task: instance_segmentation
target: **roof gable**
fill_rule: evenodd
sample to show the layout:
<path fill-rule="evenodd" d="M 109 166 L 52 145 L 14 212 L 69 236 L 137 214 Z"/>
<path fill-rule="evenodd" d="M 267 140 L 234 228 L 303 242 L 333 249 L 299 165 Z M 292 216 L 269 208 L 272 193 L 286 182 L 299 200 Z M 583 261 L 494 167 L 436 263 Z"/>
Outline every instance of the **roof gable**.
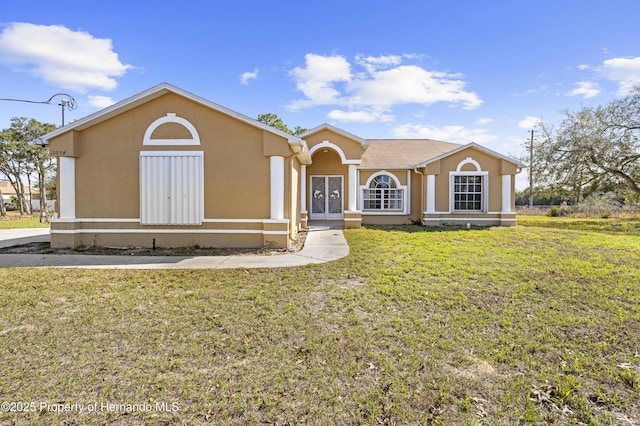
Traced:
<path fill-rule="evenodd" d="M 162 83 L 121 101 L 117 103 L 57 129 L 43 136 L 45 140 L 51 139 L 65 133 L 73 130 L 80 131 L 116 116 L 169 93 L 173 93 L 191 100 L 195 102 L 244 122 L 251 125 L 284 138 L 291 144 L 303 145 L 304 141 L 297 137 L 284 132 L 244 115 L 186 91 L 168 83 Z"/>
<path fill-rule="evenodd" d="M 425 167 L 430 164 L 457 153 L 470 148 L 474 148 L 486 154 L 494 157 L 511 163 L 515 165 L 520 168 L 527 166 L 512 158 L 508 157 L 474 142 L 470 143 L 465 145 L 461 145 L 457 148 L 422 162 L 416 165 L 417 168 L 421 168 Z"/>
<path fill-rule="evenodd" d="M 369 142 L 365 139 L 343 130 L 328 123 L 324 123 L 300 135 L 299 134 L 300 138 L 305 139 L 309 137 L 322 131 L 327 130 L 333 132 L 353 141 L 361 144 L 364 149 L 369 145 Z"/>

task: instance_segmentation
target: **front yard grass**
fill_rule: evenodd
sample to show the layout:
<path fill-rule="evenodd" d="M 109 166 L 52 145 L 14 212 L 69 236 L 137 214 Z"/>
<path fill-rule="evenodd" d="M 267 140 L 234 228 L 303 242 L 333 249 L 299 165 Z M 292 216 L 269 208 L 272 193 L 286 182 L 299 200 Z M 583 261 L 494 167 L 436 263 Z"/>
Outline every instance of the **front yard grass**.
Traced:
<path fill-rule="evenodd" d="M 38 213 L 32 215 L 28 215 L 22 216 L 17 212 L 7 212 L 7 215 L 4 217 L 0 217 L 0 229 L 34 228 L 39 228 L 44 227 L 48 228 L 50 224 L 45 222 L 41 224 Z"/>
<path fill-rule="evenodd" d="M 106 271 L 102 270 L 0 269 L 0 402 L 36 402 L 35 412 L 0 412 L 0 424 L 445 424 L 640 424 L 640 222 L 608 220 L 594 224 L 563 218 L 544 219 L 520 218 L 518 227 L 463 230 L 439 230 L 415 226 L 366 228 L 344 231 L 352 251 L 347 258 L 333 263 L 291 269 L 263 270 Z M 54 413 L 58 404 L 76 404 L 85 408 Z M 98 403 L 91 413 L 86 407 Z"/>

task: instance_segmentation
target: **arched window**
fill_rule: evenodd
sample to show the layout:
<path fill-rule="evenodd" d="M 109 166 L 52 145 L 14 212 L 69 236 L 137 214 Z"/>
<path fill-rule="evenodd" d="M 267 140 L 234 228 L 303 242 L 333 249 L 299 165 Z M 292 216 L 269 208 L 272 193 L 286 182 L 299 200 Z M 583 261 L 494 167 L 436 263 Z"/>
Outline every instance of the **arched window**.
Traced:
<path fill-rule="evenodd" d="M 469 157 L 459 163 L 455 172 L 450 172 L 451 184 L 451 191 L 450 210 L 454 212 L 487 212 L 487 201 L 488 172 L 482 171 L 479 163 L 470 157 Z"/>
<path fill-rule="evenodd" d="M 404 192 L 403 188 L 399 188 L 396 180 L 388 174 L 380 174 L 371 179 L 367 188 L 363 192 L 363 208 L 366 210 L 403 210 L 403 198 Z"/>
<path fill-rule="evenodd" d="M 156 120 L 147 128 L 143 138 L 143 145 L 200 145 L 200 140 L 199 135 L 195 127 L 187 120 L 176 115 L 176 113 L 167 113 L 167 115 Z"/>

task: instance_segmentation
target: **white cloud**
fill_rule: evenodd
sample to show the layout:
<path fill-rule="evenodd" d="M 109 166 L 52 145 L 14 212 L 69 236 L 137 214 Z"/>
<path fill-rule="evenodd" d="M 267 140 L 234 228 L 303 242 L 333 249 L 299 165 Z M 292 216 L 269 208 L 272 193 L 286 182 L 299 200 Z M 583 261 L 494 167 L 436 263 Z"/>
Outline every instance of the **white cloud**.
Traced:
<path fill-rule="evenodd" d="M 481 126 L 489 124 L 494 122 L 494 120 L 490 118 L 482 118 L 478 120 L 477 120 L 475 124 Z"/>
<path fill-rule="evenodd" d="M 116 102 L 109 97 L 105 96 L 88 96 L 88 102 L 90 106 L 101 109 L 112 105 Z"/>
<path fill-rule="evenodd" d="M 480 143 L 481 144 L 496 140 L 496 136 L 491 134 L 485 129 L 469 129 L 462 126 L 452 125 L 440 127 L 409 124 L 405 124 L 394 127 L 393 131 L 394 137 L 412 139 L 430 139 L 465 144 L 472 142 Z"/>
<path fill-rule="evenodd" d="M 527 116 L 522 120 L 518 123 L 518 127 L 522 129 L 529 130 L 533 129 L 541 120 L 539 117 L 531 116 Z"/>
<path fill-rule="evenodd" d="M 83 92 L 89 89 L 112 90 L 118 85 L 114 77 L 123 76 L 133 66 L 121 63 L 113 48 L 111 40 L 96 38 L 87 32 L 71 30 L 63 26 L 57 25 L 46 26 L 27 23 L 9 23 L 0 34 L 0 61 L 7 65 L 13 66 L 19 71 L 27 71 L 48 82 L 67 89 Z"/>
<path fill-rule="evenodd" d="M 599 72 L 606 78 L 619 84 L 618 94 L 623 96 L 628 95 L 634 85 L 640 84 L 640 57 L 627 57 L 625 58 L 615 58 L 604 61 L 601 67 L 599 67 Z"/>
<path fill-rule="evenodd" d="M 394 115 L 386 114 L 382 111 L 366 111 L 362 110 L 356 111 L 351 111 L 333 110 L 328 113 L 328 118 L 343 122 L 357 122 L 361 123 L 382 122 L 392 122 L 394 118 Z"/>
<path fill-rule="evenodd" d="M 598 95 L 601 91 L 598 84 L 593 82 L 580 81 L 573 84 L 578 87 L 567 93 L 567 95 L 572 96 L 582 96 L 586 99 L 594 97 Z"/>
<path fill-rule="evenodd" d="M 258 76 L 259 71 L 256 67 L 253 72 L 246 72 L 240 75 L 240 83 L 243 85 L 248 85 L 248 83 L 252 80 L 257 78 Z"/>
<path fill-rule="evenodd" d="M 401 60 L 409 58 L 395 55 L 375 57 L 357 55 L 353 65 L 345 58 L 339 55 L 325 56 L 314 54 L 307 54 L 305 67 L 297 67 L 290 73 L 296 82 L 297 88 L 307 97 L 290 103 L 289 108 L 295 110 L 321 105 L 337 105 L 349 107 L 350 113 L 333 113 L 351 119 L 357 116 L 356 112 L 365 111 L 361 116 L 370 120 L 372 110 L 379 113 L 379 118 L 387 120 L 390 112 L 396 105 L 411 104 L 428 105 L 439 102 L 462 105 L 464 109 L 475 109 L 483 103 L 476 93 L 465 90 L 466 83 L 459 74 L 427 70 L 416 65 L 403 65 Z"/>
<path fill-rule="evenodd" d="M 391 69 L 374 72 L 369 77 L 352 81 L 348 87 L 353 93 L 349 99 L 352 105 L 373 105 L 390 108 L 396 105 L 413 103 L 420 104 L 431 104 L 439 102 L 454 103 L 461 103 L 465 109 L 473 109 L 479 106 L 482 102 L 475 93 L 464 91 L 465 82 L 459 79 L 458 75 L 448 74 L 443 72 L 429 71 L 414 65 L 402 65 Z"/>
<path fill-rule="evenodd" d="M 366 69 L 369 73 L 373 73 L 379 68 L 384 68 L 398 65 L 402 62 L 402 58 L 400 56 L 394 55 L 376 57 L 357 55 L 355 59 L 357 63 Z"/>
<path fill-rule="evenodd" d="M 350 81 L 352 77 L 351 72 L 351 66 L 342 56 L 324 56 L 313 54 L 305 54 L 306 68 L 294 68 L 291 73 L 296 81 L 297 89 L 303 92 L 308 99 L 295 101 L 290 106 L 291 109 L 295 110 L 318 105 L 344 104 L 340 99 L 341 93 L 334 87 L 334 83 Z"/>

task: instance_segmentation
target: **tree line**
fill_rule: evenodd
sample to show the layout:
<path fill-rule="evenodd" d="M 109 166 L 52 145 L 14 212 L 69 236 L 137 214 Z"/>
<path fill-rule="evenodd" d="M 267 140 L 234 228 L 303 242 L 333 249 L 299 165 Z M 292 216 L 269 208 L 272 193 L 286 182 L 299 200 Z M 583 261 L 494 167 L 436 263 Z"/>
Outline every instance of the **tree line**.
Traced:
<path fill-rule="evenodd" d="M 2 178 L 9 181 L 15 192 L 17 201 L 17 208 L 21 214 L 32 214 L 31 195 L 27 196 L 27 188 L 37 187 L 39 191 L 39 197 L 40 211 L 47 211 L 47 194 L 45 182 L 49 173 L 54 167 L 44 141 L 40 139 L 41 136 L 56 129 L 55 124 L 41 123 L 34 119 L 28 119 L 24 117 L 13 117 L 10 123 L 10 127 L 0 131 L 0 173 Z M 0 190 L 0 215 L 6 216 L 6 206 Z"/>

